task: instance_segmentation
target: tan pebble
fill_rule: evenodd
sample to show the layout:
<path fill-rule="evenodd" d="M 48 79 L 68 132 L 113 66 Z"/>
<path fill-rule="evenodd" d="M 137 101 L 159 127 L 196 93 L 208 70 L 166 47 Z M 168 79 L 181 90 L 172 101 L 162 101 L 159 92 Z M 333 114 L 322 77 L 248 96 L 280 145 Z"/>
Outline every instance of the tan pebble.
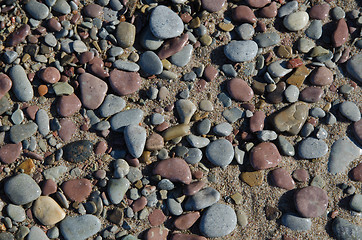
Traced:
<path fill-rule="evenodd" d="M 230 23 L 226 23 L 223 22 L 219 23 L 219 28 L 226 32 L 229 32 L 233 30 L 234 29 L 234 25 Z"/>
<path fill-rule="evenodd" d="M 211 45 L 212 41 L 212 38 L 208 35 L 204 34 L 206 35 L 204 35 L 201 37 L 200 37 L 199 41 L 205 46 L 207 46 Z"/>
<path fill-rule="evenodd" d="M 242 172 L 241 175 L 241 180 L 248 184 L 248 185 L 252 187 L 257 186 L 259 186 L 263 183 L 264 177 L 263 171 L 254 171 L 250 172 Z"/>
<path fill-rule="evenodd" d="M 57 202 L 50 197 L 46 196 L 40 196 L 35 202 L 33 206 L 33 213 L 36 218 L 44 225 L 53 225 L 59 222 L 65 218 L 66 214 L 63 209 L 59 206 Z"/>
<path fill-rule="evenodd" d="M 23 173 L 27 174 L 31 175 L 30 174 L 34 173 L 35 169 L 35 165 L 33 161 L 30 159 L 28 159 L 26 160 L 19 165 L 16 169 L 17 171 L 22 170 Z"/>

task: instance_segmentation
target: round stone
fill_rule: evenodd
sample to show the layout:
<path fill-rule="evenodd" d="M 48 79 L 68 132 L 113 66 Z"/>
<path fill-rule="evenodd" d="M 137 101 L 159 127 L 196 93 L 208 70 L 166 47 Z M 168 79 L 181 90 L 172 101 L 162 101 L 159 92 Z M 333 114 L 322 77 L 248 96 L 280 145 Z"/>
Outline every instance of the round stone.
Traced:
<path fill-rule="evenodd" d="M 333 81 L 333 74 L 328 68 L 324 67 L 319 67 L 313 71 L 310 78 L 310 82 L 315 85 L 321 86 L 330 85 Z"/>
<path fill-rule="evenodd" d="M 231 233 L 235 228 L 237 223 L 237 219 L 235 211 L 230 207 L 226 205 L 222 204 L 215 204 L 209 208 L 208 208 L 201 218 L 200 225 L 200 230 L 203 235 L 210 238 L 219 237 L 223 237 Z"/>
<path fill-rule="evenodd" d="M 99 17 L 103 12 L 103 8 L 100 5 L 96 4 L 89 4 L 83 8 L 83 10 L 86 16 L 93 18 Z"/>
<path fill-rule="evenodd" d="M 35 0 L 31 0 L 25 5 L 25 9 L 34 19 L 39 20 L 45 19 L 49 14 L 49 9 L 46 5 Z"/>
<path fill-rule="evenodd" d="M 126 22 L 122 22 L 118 24 L 117 29 L 115 36 L 117 40 L 117 42 L 122 48 L 126 48 L 130 47 L 134 44 L 135 40 L 136 32 L 136 28 L 133 24 Z"/>
<path fill-rule="evenodd" d="M 298 151 L 299 156 L 304 159 L 313 159 L 323 157 L 328 151 L 328 145 L 322 140 L 320 140 L 316 138 L 309 137 L 305 139 L 299 144 Z"/>
<path fill-rule="evenodd" d="M 128 151 L 133 157 L 138 158 L 142 155 L 146 141 L 146 131 L 143 127 L 136 125 L 131 125 L 127 126 L 124 131 L 124 137 Z"/>
<path fill-rule="evenodd" d="M 192 211 L 204 209 L 211 206 L 217 202 L 220 198 L 220 193 L 216 190 L 210 187 L 208 187 L 201 190 L 188 198 L 185 204 L 185 210 L 190 211 Z"/>
<path fill-rule="evenodd" d="M 309 16 L 308 13 L 299 11 L 301 12 L 296 12 L 292 13 L 284 18 L 283 23 L 284 26 L 290 31 L 298 31 L 302 29 L 307 25 L 309 20 Z"/>
<path fill-rule="evenodd" d="M 130 72 L 122 71 L 115 69 L 110 73 L 109 81 L 112 88 L 118 95 L 123 96 L 131 94 L 137 91 L 138 91 L 141 86 L 142 80 L 138 73 L 134 72 Z"/>
<path fill-rule="evenodd" d="M 254 93 L 252 89 L 245 81 L 240 78 L 234 78 L 227 82 L 227 88 L 230 95 L 234 100 L 239 101 L 249 101 L 253 98 L 254 94 Z"/>
<path fill-rule="evenodd" d="M 224 53 L 229 60 L 236 62 L 243 62 L 253 60 L 256 55 L 258 51 L 258 47 L 257 43 L 251 40 L 239 41 L 234 41 L 236 40 L 232 41 L 224 47 Z"/>
<path fill-rule="evenodd" d="M 323 20 L 327 17 L 330 9 L 330 5 L 326 3 L 322 3 L 324 4 L 317 4 L 313 6 L 310 10 L 309 15 L 312 19 L 316 19 Z"/>
<path fill-rule="evenodd" d="M 16 143 L 18 144 L 7 144 L 1 147 L 0 150 L 0 160 L 5 164 L 9 164 L 15 162 L 18 157 L 20 156 L 22 149 L 22 144 L 20 143 Z"/>
<path fill-rule="evenodd" d="M 78 79 L 80 89 L 81 93 L 81 101 L 84 107 L 88 108 L 89 109 L 97 109 L 102 103 L 105 97 L 106 93 L 108 89 L 108 85 L 103 80 L 88 73 L 83 73 Z"/>
<path fill-rule="evenodd" d="M 361 118 L 361 114 L 358 107 L 357 106 L 354 102 L 349 101 L 345 101 L 339 105 L 339 110 L 342 115 L 351 121 L 356 122 L 360 120 Z"/>
<path fill-rule="evenodd" d="M 100 231 L 101 227 L 101 222 L 96 216 L 87 214 L 86 215 L 78 216 L 73 217 L 69 216 L 63 220 L 60 224 L 60 230 L 62 234 L 63 237 L 68 240 L 73 239 L 86 239 L 92 236 Z"/>
<path fill-rule="evenodd" d="M 322 21 L 320 20 L 313 20 L 305 32 L 308 37 L 315 40 L 319 39 L 322 35 L 322 26 L 323 28 Z"/>
<path fill-rule="evenodd" d="M 299 97 L 299 94 L 300 92 L 298 87 L 294 85 L 289 85 L 284 92 L 284 95 L 287 101 L 291 103 L 293 103 L 297 101 Z"/>
<path fill-rule="evenodd" d="M 255 32 L 255 31 L 252 25 L 248 23 L 243 23 L 245 24 L 242 24 L 235 29 L 237 33 L 243 41 L 244 40 L 250 40 L 253 36 Z"/>
<path fill-rule="evenodd" d="M 295 188 L 295 183 L 291 176 L 287 171 L 287 170 L 283 168 L 279 168 L 272 171 L 271 172 L 271 178 L 275 186 L 289 190 Z"/>
<path fill-rule="evenodd" d="M 110 201 L 114 204 L 118 204 L 123 200 L 124 196 L 128 189 L 130 185 L 130 181 L 125 178 L 122 178 L 118 179 L 110 179 L 108 182 L 107 187 L 107 191 Z"/>
<path fill-rule="evenodd" d="M 41 190 L 37 183 L 30 176 L 26 174 L 23 173 L 13 177 L 6 181 L 4 188 L 5 193 L 11 201 L 15 204 L 19 205 L 23 205 L 31 202 L 37 199 L 41 194 Z"/>
<path fill-rule="evenodd" d="M 297 210 L 301 216 L 307 218 L 318 217 L 322 215 L 326 211 L 328 204 L 328 196 L 326 191 L 320 188 L 312 186 L 308 186 L 297 191 L 298 192 L 294 195 L 294 199 L 295 205 Z"/>
<path fill-rule="evenodd" d="M 162 5 L 159 5 L 152 11 L 149 22 L 150 29 L 154 36 L 158 38 L 163 39 L 173 38 L 179 36 L 183 32 L 184 28 L 183 23 L 180 17 L 173 11 L 167 7 Z"/>
<path fill-rule="evenodd" d="M 153 169 L 153 173 L 161 176 L 175 182 L 179 182 L 187 184 L 190 184 L 192 179 L 191 173 L 190 169 L 188 165 L 183 159 L 179 158 L 171 158 L 162 161 L 158 163 L 156 167 Z"/>
<path fill-rule="evenodd" d="M 201 3 L 203 8 L 208 11 L 211 12 L 217 12 L 221 10 L 225 4 L 226 0 L 202 0 Z"/>
<path fill-rule="evenodd" d="M 8 204 L 6 209 L 7 213 L 7 214 L 13 221 L 18 222 L 23 222 L 26 218 L 25 209 L 20 206 L 19 206 L 12 204 Z"/>
<path fill-rule="evenodd" d="M 87 179 L 72 179 L 74 180 L 69 180 L 63 183 L 62 188 L 64 192 L 64 193 L 70 200 L 80 202 L 84 201 L 88 197 L 91 192 L 92 188 L 92 186 L 91 182 Z"/>
<path fill-rule="evenodd" d="M 253 11 L 248 7 L 244 5 L 241 5 L 233 9 L 232 17 L 234 21 L 239 22 L 245 22 L 253 24 L 254 23 L 258 20 L 257 19 L 255 16 Z"/>
<path fill-rule="evenodd" d="M 46 196 L 40 196 L 35 202 L 33 205 L 33 213 L 36 218 L 44 225 L 49 225 L 47 226 L 53 225 L 59 222 L 65 218 L 66 214 L 56 201 L 50 197 Z"/>
<path fill-rule="evenodd" d="M 269 142 L 264 142 L 257 145 L 251 150 L 250 157 L 250 162 L 254 169 L 259 170 L 266 169 L 277 166 L 281 160 L 281 156 L 277 148 L 273 143 Z"/>
<path fill-rule="evenodd" d="M 138 64 L 139 64 L 141 69 L 146 73 L 152 75 L 156 75 L 161 73 L 163 69 L 163 66 L 161 61 L 157 55 L 154 52 L 150 51 L 146 51 L 140 56 L 140 60 Z"/>
<path fill-rule="evenodd" d="M 39 76 L 44 82 L 53 84 L 59 81 L 61 77 L 60 73 L 58 69 L 54 67 L 48 67 L 42 70 L 41 69 Z"/>
<path fill-rule="evenodd" d="M 220 139 L 210 143 L 207 147 L 206 151 L 206 155 L 209 161 L 215 165 L 218 166 L 223 167 L 223 168 L 227 166 L 232 162 L 234 155 L 234 150 L 232 145 L 228 140 L 224 139 Z"/>

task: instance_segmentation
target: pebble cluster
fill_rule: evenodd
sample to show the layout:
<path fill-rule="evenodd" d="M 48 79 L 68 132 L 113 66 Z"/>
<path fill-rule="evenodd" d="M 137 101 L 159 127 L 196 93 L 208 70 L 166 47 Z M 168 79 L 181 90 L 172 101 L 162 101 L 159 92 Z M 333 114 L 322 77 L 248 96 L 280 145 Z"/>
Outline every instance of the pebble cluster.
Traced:
<path fill-rule="evenodd" d="M 97 0 L 91 1 L 69 0 L 3 0 L 0 7 L 1 56 L 0 67 L 0 147 L 1 209 L 0 240 L 26 239 L 31 240 L 50 239 L 83 240 L 88 239 L 205 240 L 209 238 L 229 239 L 298 239 L 291 237 L 307 231 L 311 240 L 319 238 L 313 235 L 314 225 L 318 225 L 322 239 L 362 239 L 362 228 L 359 224 L 362 210 L 361 184 L 362 180 L 361 146 L 362 142 L 361 98 L 362 70 L 362 14 L 358 0 L 344 6 L 337 6 L 334 0 L 316 1 L 254 0 L 237 1 L 215 0 Z M 258 191 L 261 187 L 284 194 L 278 205 L 265 202 L 251 209 L 246 203 L 258 198 Z M 248 236 L 241 233 L 253 224 L 274 224 L 275 228 L 258 236 Z M 339 207 L 335 192 L 340 192 L 348 201 Z M 350 179 L 338 185 L 324 177 Z M 337 216 L 342 207 L 351 211 L 347 218 Z M 265 222 L 255 222 L 254 215 L 262 215 Z M 243 188 L 239 190 L 231 179 L 236 179 Z M 229 179 L 217 177 L 230 171 Z"/>

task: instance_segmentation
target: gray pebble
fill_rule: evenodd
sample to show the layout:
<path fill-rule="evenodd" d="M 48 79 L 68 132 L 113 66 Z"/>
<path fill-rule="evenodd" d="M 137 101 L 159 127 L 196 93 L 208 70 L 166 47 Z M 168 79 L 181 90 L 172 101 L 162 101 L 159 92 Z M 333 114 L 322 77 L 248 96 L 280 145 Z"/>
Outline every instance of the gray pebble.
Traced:
<path fill-rule="evenodd" d="M 7 210 L 7 214 L 13 221 L 18 222 L 23 222 L 26 218 L 25 209 L 20 206 L 19 206 L 12 204 L 8 204 L 6 210 Z"/>
<path fill-rule="evenodd" d="M 191 44 L 187 44 L 182 50 L 175 54 L 171 56 L 170 60 L 172 64 L 173 64 L 179 67 L 183 67 L 187 65 L 191 59 L 193 51 L 193 47 Z"/>
<path fill-rule="evenodd" d="M 113 116 L 110 120 L 110 122 L 112 130 L 119 132 L 123 132 L 124 128 L 129 125 L 132 124 L 139 124 L 141 121 L 143 117 L 143 111 L 139 109 L 132 109 L 121 112 L 120 112 Z"/>
<path fill-rule="evenodd" d="M 139 169 L 135 167 L 129 167 L 129 171 L 127 175 L 127 179 L 132 183 L 134 183 L 142 179 L 143 175 L 140 169 Z"/>
<path fill-rule="evenodd" d="M 140 38 L 140 43 L 145 49 L 154 51 L 161 47 L 164 41 L 154 36 L 151 31 L 148 27 L 142 31 Z"/>
<path fill-rule="evenodd" d="M 196 164 L 201 161 L 203 155 L 201 150 L 198 148 L 189 148 L 189 150 L 185 157 L 184 158 L 187 163 L 192 164 Z"/>
<path fill-rule="evenodd" d="M 109 121 L 103 121 L 99 122 L 92 126 L 93 129 L 97 131 L 101 131 L 108 130 L 110 128 L 110 124 Z"/>
<path fill-rule="evenodd" d="M 135 72 L 139 71 L 140 67 L 139 65 L 133 62 L 130 62 L 121 60 L 117 60 L 113 63 L 113 67 L 117 68 L 117 69 L 131 72 Z"/>
<path fill-rule="evenodd" d="M 361 239 L 362 237 L 362 229 L 359 225 L 355 225 L 346 220 L 339 217 L 338 217 L 333 221 L 332 225 L 332 229 L 334 233 L 336 238 L 340 240 L 346 240 L 357 239 Z"/>
<path fill-rule="evenodd" d="M 35 0 L 31 0 L 25 5 L 25 9 L 31 16 L 32 17 L 38 20 L 41 20 L 46 18 L 49 14 L 49 9 L 45 4 L 38 2 Z"/>
<path fill-rule="evenodd" d="M 194 29 L 193 33 L 198 37 L 200 37 L 206 34 L 207 34 L 207 28 L 203 25 L 201 24 L 198 28 Z"/>
<path fill-rule="evenodd" d="M 328 125 L 332 125 L 336 123 L 337 121 L 336 117 L 332 114 L 333 113 L 328 112 L 326 118 L 326 124 Z"/>
<path fill-rule="evenodd" d="M 17 125 L 12 126 L 10 130 L 10 138 L 12 142 L 17 143 L 18 143 L 30 137 L 36 133 L 38 126 L 33 122 L 31 122 L 29 123 Z"/>
<path fill-rule="evenodd" d="M 33 89 L 31 84 L 23 67 L 19 65 L 14 65 L 16 66 L 11 67 L 9 71 L 9 77 L 11 78 L 12 82 L 12 90 L 15 95 L 19 101 L 24 102 L 31 101 L 34 95 Z"/>
<path fill-rule="evenodd" d="M 41 190 L 37 183 L 28 175 L 22 173 L 7 180 L 5 184 L 4 189 L 5 193 L 11 201 L 15 204 L 19 205 L 23 205 L 29 203 L 33 201 L 39 197 L 41 193 Z"/>
<path fill-rule="evenodd" d="M 185 210 L 190 211 L 200 210 L 208 207 L 211 206 L 217 202 L 220 198 L 220 193 L 216 190 L 214 188 L 208 187 L 201 190 L 188 198 L 185 204 Z"/>
<path fill-rule="evenodd" d="M 185 89 L 183 90 L 178 94 L 179 98 L 184 99 L 190 98 L 189 97 L 190 93 L 189 89 Z"/>
<path fill-rule="evenodd" d="M 362 212 L 362 195 L 360 194 L 355 194 L 350 201 L 349 206 L 350 204 L 351 209 L 358 212 Z"/>
<path fill-rule="evenodd" d="M 49 121 L 49 117 L 46 111 L 42 109 L 39 109 L 36 114 L 36 122 L 38 126 L 38 132 L 44 136 L 46 136 L 50 131 Z"/>
<path fill-rule="evenodd" d="M 166 179 L 162 179 L 158 184 L 157 187 L 161 190 L 165 190 L 169 191 L 173 189 L 174 189 L 175 186 L 174 185 L 170 180 Z"/>
<path fill-rule="evenodd" d="M 325 186 L 325 182 L 323 178 L 319 175 L 316 175 L 313 179 L 311 183 L 310 182 L 310 186 L 318 187 L 319 188 L 323 188 Z"/>
<path fill-rule="evenodd" d="M 220 101 L 223 105 L 225 107 L 230 107 L 232 103 L 232 102 L 231 98 L 224 93 L 223 92 L 219 94 L 217 95 L 219 96 L 217 96 Z"/>
<path fill-rule="evenodd" d="M 235 122 L 242 117 L 243 113 L 243 111 L 236 107 L 233 108 L 224 110 L 222 113 L 222 114 L 229 123 L 233 123 Z"/>
<path fill-rule="evenodd" d="M 317 128 L 316 137 L 319 139 L 325 139 L 329 136 L 328 135 L 327 129 L 326 131 L 323 127 L 319 127 Z"/>
<path fill-rule="evenodd" d="M 15 61 L 18 56 L 18 53 L 14 51 L 5 51 L 5 54 L 4 52 L 3 57 L 5 61 L 5 63 L 9 64 Z"/>
<path fill-rule="evenodd" d="M 324 110 L 318 107 L 314 107 L 316 108 L 312 108 L 310 111 L 310 115 L 316 118 L 321 118 L 325 117 L 326 114 Z"/>
<path fill-rule="evenodd" d="M 124 51 L 123 48 L 116 46 L 112 46 L 107 52 L 108 56 L 112 57 L 116 57 L 123 54 Z"/>
<path fill-rule="evenodd" d="M 255 32 L 255 31 L 252 25 L 247 23 L 244 23 L 237 27 L 236 28 L 235 30 L 236 32 L 242 40 L 250 40 L 253 36 Z"/>
<path fill-rule="evenodd" d="M 259 47 L 263 48 L 275 45 L 280 43 L 280 37 L 278 33 L 274 32 L 269 32 L 271 33 L 261 33 L 257 34 L 254 40 L 257 44 Z"/>
<path fill-rule="evenodd" d="M 224 139 L 220 139 L 215 141 L 214 141 L 209 144 L 206 150 L 206 155 L 209 161 L 215 165 L 221 167 L 225 167 L 230 164 L 234 156 L 234 150 L 232 145 L 228 140 Z"/>
<path fill-rule="evenodd" d="M 360 120 L 361 118 L 361 114 L 359 110 L 359 109 L 356 104 L 350 101 L 345 101 L 339 105 L 339 110 L 342 115 L 351 121 L 355 122 Z"/>
<path fill-rule="evenodd" d="M 177 216 L 181 215 L 183 213 L 183 209 L 182 208 L 181 203 L 180 203 L 175 199 L 171 197 L 170 196 L 167 200 L 167 206 L 170 213 L 171 214 Z"/>
<path fill-rule="evenodd" d="M 101 117 L 108 117 L 113 115 L 119 112 L 126 106 L 126 102 L 120 97 L 112 94 L 108 94 L 102 104 L 98 109 L 99 113 Z"/>
<path fill-rule="evenodd" d="M 101 222 L 96 216 L 87 214 L 87 215 L 71 217 L 71 216 L 66 217 L 60 224 L 60 230 L 62 234 L 63 237 L 67 240 L 73 240 L 77 239 L 81 240 L 86 239 L 92 236 L 100 231 L 101 227 Z"/>
<path fill-rule="evenodd" d="M 24 115 L 23 111 L 19 108 L 16 110 L 15 110 L 11 116 L 11 118 L 12 122 L 16 125 L 21 124 L 24 119 Z"/>
<path fill-rule="evenodd" d="M 56 37 L 51 33 L 50 33 L 46 35 L 44 39 L 44 41 L 47 45 L 51 47 L 55 47 L 57 44 L 58 43 Z"/>
<path fill-rule="evenodd" d="M 346 84 L 342 85 L 339 89 L 339 93 L 340 92 L 343 94 L 349 94 L 352 90 L 353 92 L 354 88 L 348 84 Z"/>
<path fill-rule="evenodd" d="M 338 7 L 334 7 L 330 12 L 330 14 L 334 20 L 339 20 L 343 18 L 345 18 L 345 13 L 343 9 L 341 7 L 337 6 Z"/>
<path fill-rule="evenodd" d="M 198 123 L 197 126 L 196 131 L 197 129 L 198 134 L 203 135 L 205 135 L 209 133 L 211 126 L 211 121 L 207 118 L 203 120 Z"/>
<path fill-rule="evenodd" d="M 130 182 L 125 178 L 121 178 L 119 179 L 110 179 L 108 182 L 107 187 L 107 191 L 109 198 L 110 201 L 114 204 L 119 204 L 122 200 L 130 185 Z"/>
<path fill-rule="evenodd" d="M 196 76 L 197 77 L 195 72 L 191 71 L 191 72 L 184 74 L 182 79 L 184 80 L 182 81 L 190 82 L 194 82 L 196 80 Z"/>
<path fill-rule="evenodd" d="M 200 110 L 208 112 L 212 112 L 214 109 L 212 102 L 208 100 L 201 100 L 199 105 L 200 109 Z"/>
<path fill-rule="evenodd" d="M 245 151 L 241 150 L 238 146 L 235 146 L 234 149 L 234 157 L 238 164 L 242 165 L 244 162 L 246 155 Z"/>
<path fill-rule="evenodd" d="M 150 17 L 149 24 L 151 30 L 154 36 L 158 38 L 163 39 L 173 38 L 178 36 L 182 33 L 184 29 L 184 25 L 180 17 L 173 11 L 165 6 L 161 5 L 160 5 L 153 9 Z"/>
<path fill-rule="evenodd" d="M 273 77 L 282 77 L 291 72 L 293 70 L 286 67 L 286 61 L 280 60 L 278 60 L 272 63 L 268 66 L 268 71 L 271 75 Z"/>
<path fill-rule="evenodd" d="M 328 145 L 322 140 L 321 140 L 314 138 L 309 137 L 301 141 L 298 148 L 298 153 L 301 158 L 307 159 L 311 159 L 323 157 L 328 151 Z"/>
<path fill-rule="evenodd" d="M 203 148 L 207 146 L 210 142 L 211 141 L 207 138 L 201 137 L 191 134 L 187 136 L 186 137 L 186 138 L 189 143 L 192 147 L 199 148 Z"/>
<path fill-rule="evenodd" d="M 164 122 L 164 116 L 162 114 L 158 113 L 155 113 L 151 115 L 151 124 L 154 125 L 158 125 Z"/>
<path fill-rule="evenodd" d="M 353 57 L 348 60 L 347 65 L 347 70 L 348 72 L 352 77 L 360 82 L 362 82 L 362 68 L 360 67 L 362 64 L 362 53 L 360 53 L 353 56 Z"/>
<path fill-rule="evenodd" d="M 314 126 L 310 123 L 305 123 L 300 132 L 300 136 L 304 137 L 308 137 L 314 130 Z"/>
<path fill-rule="evenodd" d="M 305 34 L 310 38 L 315 40 L 319 39 L 322 35 L 322 21 L 320 20 L 313 20 L 307 29 L 306 28 Z"/>
<path fill-rule="evenodd" d="M 287 227 L 294 231 L 307 231 L 311 229 L 311 227 L 312 223 L 310 218 L 304 218 L 297 215 L 293 213 L 284 213 L 282 217 L 282 224 Z"/>
<path fill-rule="evenodd" d="M 68 4 L 66 0 L 57 0 L 55 4 L 52 6 L 52 10 L 53 10 L 64 15 L 66 15 L 70 13 L 71 12 L 71 8 L 69 4 Z"/>
<path fill-rule="evenodd" d="M 36 226 L 34 226 L 30 228 L 30 231 L 28 235 L 27 236 L 27 240 L 40 240 L 38 239 L 45 240 L 49 240 L 49 239 L 45 233 L 42 229 Z"/>
<path fill-rule="evenodd" d="M 223 65 L 222 65 L 221 69 L 225 74 L 226 76 L 231 77 L 236 77 L 237 75 L 237 73 L 234 68 L 231 64 L 225 64 Z"/>
<path fill-rule="evenodd" d="M 156 87 L 150 87 L 147 91 L 146 93 L 149 99 L 154 100 L 156 99 L 159 91 Z"/>
<path fill-rule="evenodd" d="M 213 128 L 213 131 L 216 135 L 221 136 L 229 136 L 232 132 L 233 128 L 229 123 L 223 122 L 225 123 L 221 123 L 217 125 Z"/>
<path fill-rule="evenodd" d="M 153 75 L 157 75 L 161 73 L 163 69 L 162 63 L 158 56 L 153 52 L 151 51 L 145 51 L 140 57 L 139 65 L 142 70 L 143 71 L 148 74 Z"/>
<path fill-rule="evenodd" d="M 298 1 L 290 1 L 292 2 L 288 2 L 280 7 L 278 11 L 278 15 L 280 18 L 288 15 L 298 10 Z"/>
<path fill-rule="evenodd" d="M 251 40 L 239 41 L 234 41 L 236 40 L 232 41 L 224 47 L 224 53 L 226 57 L 230 60 L 234 62 L 243 62 L 252 60 L 256 56 L 258 51 L 258 47 L 257 43 Z"/>
<path fill-rule="evenodd" d="M 264 141 L 264 142 L 268 141 L 272 141 L 278 138 L 276 137 L 278 136 L 275 131 L 269 130 L 261 130 L 263 131 L 258 131 L 257 133 L 257 137 L 260 141 Z"/>

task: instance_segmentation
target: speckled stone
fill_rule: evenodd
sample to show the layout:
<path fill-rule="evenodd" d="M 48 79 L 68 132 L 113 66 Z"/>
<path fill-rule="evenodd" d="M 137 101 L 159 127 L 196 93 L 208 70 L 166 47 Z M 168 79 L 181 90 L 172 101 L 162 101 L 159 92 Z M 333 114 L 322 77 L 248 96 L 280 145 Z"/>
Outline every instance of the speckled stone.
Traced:
<path fill-rule="evenodd" d="M 254 169 L 259 170 L 266 169 L 277 166 L 281 160 L 281 157 L 279 152 L 277 148 L 273 143 L 269 142 L 264 142 L 257 145 L 251 150 L 250 157 L 250 162 Z"/>
<path fill-rule="evenodd" d="M 207 147 L 206 151 L 206 155 L 209 161 L 215 165 L 217 166 L 224 167 L 228 166 L 232 161 L 233 159 L 234 154 L 234 150 L 232 144 L 228 141 L 224 139 L 220 139 L 210 143 Z"/>
<path fill-rule="evenodd" d="M 165 178 L 166 178 L 172 181 L 179 182 L 187 184 L 191 183 L 192 178 L 190 169 L 186 162 L 183 159 L 179 158 L 172 158 L 161 161 L 157 165 L 153 171 L 154 174 L 158 174 Z"/>
<path fill-rule="evenodd" d="M 26 174 L 23 173 L 16 176 L 12 177 L 5 182 L 4 189 L 5 193 L 10 200 L 15 204 L 19 205 L 23 205 L 31 202 L 37 199 L 41 194 L 41 190 L 37 183 L 30 176 Z"/>
<path fill-rule="evenodd" d="M 180 17 L 173 11 L 165 6 L 161 5 L 153 9 L 151 14 L 150 21 L 149 19 L 150 28 L 154 36 L 161 39 L 166 39 L 175 37 L 180 36 L 184 29 L 183 23 Z"/>
<path fill-rule="evenodd" d="M 69 199 L 73 201 L 81 202 L 87 199 L 87 198 L 90 194 L 92 189 L 92 183 L 87 179 L 82 178 L 84 179 L 77 179 L 69 180 L 63 183 L 62 186 L 64 193 L 67 197 Z"/>
<path fill-rule="evenodd" d="M 234 78 L 227 82 L 227 88 L 230 95 L 234 100 L 241 101 L 249 101 L 253 98 L 254 94 L 254 93 L 252 89 L 243 79 L 239 78 Z"/>
<path fill-rule="evenodd" d="M 326 191 L 320 188 L 312 186 L 308 186 L 308 187 L 303 188 L 296 192 L 294 196 L 294 200 L 297 211 L 299 212 L 302 217 L 309 218 L 316 217 L 320 216 L 326 211 L 328 203 L 328 196 Z"/>
<path fill-rule="evenodd" d="M 63 157 L 68 161 L 76 163 L 82 162 L 88 159 L 92 154 L 93 150 L 93 143 L 87 140 L 79 140 L 68 144 L 64 147 L 63 148 L 64 153 Z"/>
<path fill-rule="evenodd" d="M 67 240 L 84 240 L 90 237 L 100 231 L 101 227 L 101 223 L 99 219 L 95 216 L 93 215 L 87 214 L 85 215 L 72 217 L 70 216 L 67 217 L 61 222 L 59 227 L 63 237 Z"/>
<path fill-rule="evenodd" d="M 237 41 L 233 40 L 235 41 L 232 41 L 224 47 L 224 53 L 229 60 L 236 62 L 243 62 L 253 60 L 256 55 L 258 50 L 258 46 L 257 43 L 251 40 Z"/>

